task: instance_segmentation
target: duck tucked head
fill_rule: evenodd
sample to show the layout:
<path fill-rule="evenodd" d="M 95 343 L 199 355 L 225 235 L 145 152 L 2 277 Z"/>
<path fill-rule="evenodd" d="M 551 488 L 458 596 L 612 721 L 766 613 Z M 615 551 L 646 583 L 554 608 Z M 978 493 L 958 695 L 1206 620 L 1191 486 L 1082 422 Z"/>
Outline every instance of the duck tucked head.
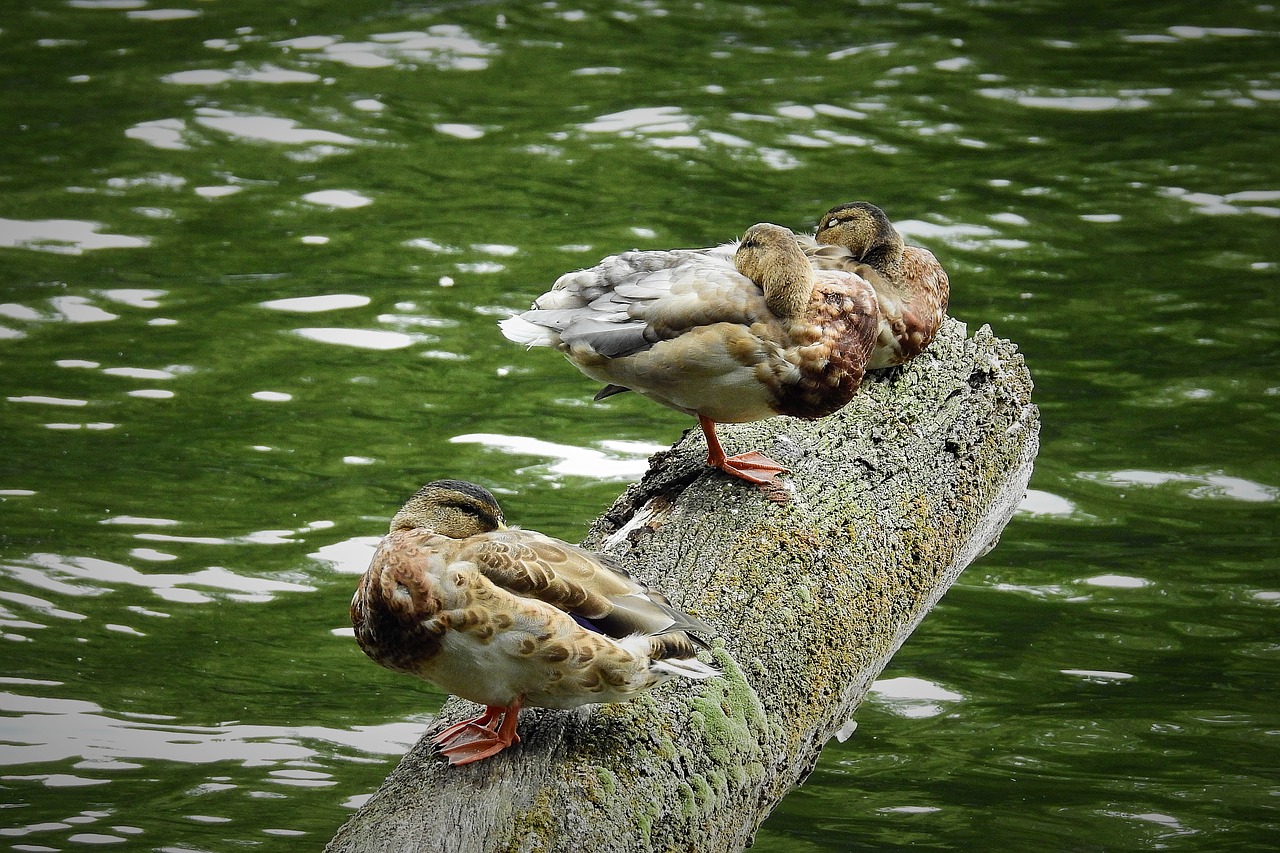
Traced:
<path fill-rule="evenodd" d="M 867 202 L 853 202 L 834 207 L 821 217 L 815 237 L 818 243 L 842 246 L 850 250 L 857 259 L 892 277 L 901 262 L 904 246 L 903 239 L 880 208 Z"/>
<path fill-rule="evenodd" d="M 766 304 L 775 315 L 781 318 L 791 318 L 803 316 L 808 308 L 814 285 L 813 269 L 791 230 L 775 224 L 759 223 L 748 229 L 739 243 L 734 260 L 737 270 L 762 288 Z"/>
<path fill-rule="evenodd" d="M 459 480 L 438 480 L 424 486 L 408 500 L 392 519 L 390 531 L 418 529 L 432 532 L 455 539 L 461 539 L 505 528 L 505 518 L 494 496 L 482 487 Z"/>

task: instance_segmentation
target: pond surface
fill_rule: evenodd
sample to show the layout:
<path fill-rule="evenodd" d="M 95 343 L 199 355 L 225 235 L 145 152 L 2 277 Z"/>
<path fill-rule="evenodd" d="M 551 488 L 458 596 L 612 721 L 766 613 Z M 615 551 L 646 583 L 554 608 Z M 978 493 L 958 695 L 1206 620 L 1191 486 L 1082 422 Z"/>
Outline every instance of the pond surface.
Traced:
<path fill-rule="evenodd" d="M 690 420 L 626 396 L 592 405 L 594 386 L 556 357 L 507 344 L 493 325 L 568 271 L 620 250 L 718 244 L 763 219 L 806 230 L 835 202 L 873 200 L 951 270 L 953 316 L 1019 342 L 1036 377 L 1044 440 L 1030 495 L 996 550 L 971 567 L 887 668 L 848 742 L 829 745 L 816 772 L 763 825 L 756 850 L 1257 850 L 1277 838 L 1280 431 L 1280 14 L 1270 3 L 760 2 L 464 3 L 31 0 L 0 15 L 4 155 L 0 171 L 0 835 L 12 850 L 318 850 L 424 729 L 443 697 L 367 662 L 345 628 L 348 597 L 391 513 L 423 481 L 457 475 L 492 487 L 515 522 L 573 540 Z"/>

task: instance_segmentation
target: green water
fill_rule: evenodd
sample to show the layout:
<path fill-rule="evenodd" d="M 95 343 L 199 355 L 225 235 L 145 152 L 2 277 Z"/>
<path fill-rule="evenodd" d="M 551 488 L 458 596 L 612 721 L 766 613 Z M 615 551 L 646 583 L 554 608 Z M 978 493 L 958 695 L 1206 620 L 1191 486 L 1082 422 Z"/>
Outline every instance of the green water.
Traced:
<path fill-rule="evenodd" d="M 1280 13 L 1269 3 L 1190 3 L 461 3 L 37 0 L 0 8 L 0 636 L 0 838 L 14 850 L 116 849 L 198 851 L 318 849 L 418 737 L 442 698 L 365 660 L 345 631 L 348 596 L 391 512 L 424 480 L 457 475 L 492 487 L 515 522 L 573 540 L 690 420 L 635 399 L 590 404 L 594 386 L 553 355 L 508 345 L 493 325 L 566 272 L 622 249 L 716 244 L 761 219 L 807 229 L 835 202 L 871 199 L 951 270 L 953 315 L 1019 342 L 1035 374 L 1045 430 L 1031 495 L 996 550 L 971 567 L 889 666 L 847 743 L 829 745 L 815 773 L 763 825 L 756 850 L 1256 850 L 1274 846 L 1277 830 L 1277 607 L 1280 219 Z"/>

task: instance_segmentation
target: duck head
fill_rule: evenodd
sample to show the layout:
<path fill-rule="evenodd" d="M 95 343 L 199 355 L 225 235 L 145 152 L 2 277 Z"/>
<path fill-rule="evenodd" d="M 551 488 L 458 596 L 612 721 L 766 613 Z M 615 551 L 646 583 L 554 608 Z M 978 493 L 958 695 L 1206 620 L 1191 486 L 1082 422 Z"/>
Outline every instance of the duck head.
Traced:
<path fill-rule="evenodd" d="M 904 247 L 903 239 L 880 208 L 867 202 L 853 202 L 839 205 L 831 209 L 820 219 L 815 238 L 819 243 L 841 246 L 850 250 L 857 259 L 891 276 L 901 261 Z"/>
<path fill-rule="evenodd" d="M 505 528 L 505 517 L 494 496 L 487 490 L 477 485 L 459 480 L 438 480 L 424 486 L 408 500 L 393 518 L 390 527 L 391 532 L 416 529 L 428 531 L 451 538 L 460 539 Z"/>
<path fill-rule="evenodd" d="M 807 311 L 814 284 L 813 269 L 791 230 L 782 226 L 768 223 L 759 223 L 748 229 L 742 237 L 735 254 L 735 266 L 740 273 L 753 281 L 762 288 L 767 306 L 776 316 L 785 318 L 802 316 Z"/>

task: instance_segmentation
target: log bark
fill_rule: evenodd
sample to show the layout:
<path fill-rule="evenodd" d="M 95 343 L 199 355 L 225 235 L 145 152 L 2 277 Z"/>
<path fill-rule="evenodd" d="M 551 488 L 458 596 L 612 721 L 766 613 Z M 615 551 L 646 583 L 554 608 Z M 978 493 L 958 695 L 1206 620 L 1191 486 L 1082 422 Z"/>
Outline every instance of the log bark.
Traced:
<path fill-rule="evenodd" d="M 518 726 L 523 743 L 487 761 L 451 769 L 433 752 L 428 736 L 477 710 L 475 706 L 452 697 L 424 737 L 325 848 L 333 853 L 527 851 L 740 851 L 772 808 L 813 769 L 823 745 L 850 719 L 875 677 L 966 565 L 991 548 L 1024 494 L 1038 447 L 1039 422 L 1030 375 L 1017 349 L 984 326 L 969 338 L 963 325 L 950 319 L 928 352 L 887 376 L 871 376 L 845 410 L 815 423 L 782 418 L 722 429 L 727 452 L 759 449 L 791 468 L 792 500 L 783 504 L 703 466 L 706 445 L 695 428 L 670 450 L 654 456 L 648 473 L 596 521 L 583 544 L 617 555 L 631 571 L 719 630 L 711 655 L 724 676 L 701 683 L 673 682 L 637 700 L 570 711 L 525 710 Z"/>

